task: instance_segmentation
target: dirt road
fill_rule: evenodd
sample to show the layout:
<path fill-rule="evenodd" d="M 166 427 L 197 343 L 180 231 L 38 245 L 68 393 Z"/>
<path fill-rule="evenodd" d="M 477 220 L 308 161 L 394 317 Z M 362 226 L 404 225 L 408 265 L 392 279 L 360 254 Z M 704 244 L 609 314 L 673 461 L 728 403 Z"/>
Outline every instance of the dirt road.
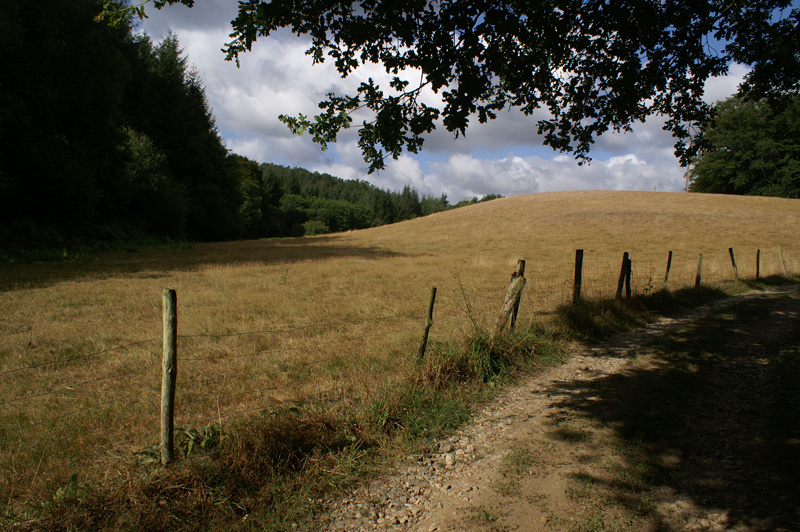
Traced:
<path fill-rule="evenodd" d="M 408 457 L 396 471 L 336 503 L 325 529 L 356 531 L 381 530 L 439 531 L 638 530 L 800 530 L 800 290 L 793 287 L 750 292 L 720 301 L 679 318 L 666 318 L 603 345 L 576 347 L 569 361 L 510 388 L 483 410 L 461 432 L 438 444 L 438 452 Z"/>

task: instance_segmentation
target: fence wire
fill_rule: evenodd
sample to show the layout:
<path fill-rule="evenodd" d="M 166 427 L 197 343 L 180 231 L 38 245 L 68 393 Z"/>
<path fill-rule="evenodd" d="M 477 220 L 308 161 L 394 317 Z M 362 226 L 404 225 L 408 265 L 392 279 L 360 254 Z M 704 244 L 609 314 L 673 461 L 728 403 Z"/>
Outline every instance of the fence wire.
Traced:
<path fill-rule="evenodd" d="M 425 316 L 422 299 L 418 312 L 217 334 L 178 335 L 178 417 L 181 427 L 233 421 L 236 417 L 302 402 L 304 393 L 349 393 L 351 387 L 371 387 L 370 379 L 377 379 L 368 364 L 396 364 L 394 357 L 408 358 L 416 352 Z M 0 481 L 0 489 L 9 488 L 9 482 L 29 481 L 63 473 L 96 456 L 86 448 L 85 440 L 112 429 L 118 432 L 104 435 L 109 448 L 122 447 L 132 451 L 154 444 L 158 434 L 161 364 L 152 347 L 162 344 L 160 338 L 149 338 L 72 357 L 21 366 L 0 372 L 0 381 L 12 384 L 9 395 L 0 398 L 0 466 L 15 473 Z M 481 328 L 488 329 L 500 308 L 509 278 L 500 278 L 490 285 L 470 286 L 458 272 L 456 285 L 437 293 L 429 345 L 462 339 Z M 528 261 L 518 323 L 532 322 L 573 299 L 574 257 L 566 251 L 561 259 L 537 265 Z M 633 245 L 630 252 L 633 294 L 649 294 L 667 287 L 671 289 L 693 286 L 697 271 L 699 253 L 674 252 L 667 284 L 666 277 L 667 253 L 649 252 L 644 246 Z M 616 256 L 591 252 L 584 255 L 582 293 L 585 298 L 614 297 L 620 276 L 622 252 Z M 728 250 L 704 254 L 702 284 L 715 284 L 734 279 Z M 761 251 L 761 277 L 800 271 L 800 255 L 782 249 L 778 260 L 776 250 Z M 119 364 L 139 364 L 111 374 L 76 376 L 64 370 L 84 366 L 104 355 L 117 355 Z M 753 278 L 757 267 L 755 250 L 735 254 L 739 276 Z M 315 375 L 326 374 L 326 383 L 315 382 Z M 39 372 L 47 367 L 58 367 L 60 372 Z M 348 372 L 359 374 L 348 382 Z"/>

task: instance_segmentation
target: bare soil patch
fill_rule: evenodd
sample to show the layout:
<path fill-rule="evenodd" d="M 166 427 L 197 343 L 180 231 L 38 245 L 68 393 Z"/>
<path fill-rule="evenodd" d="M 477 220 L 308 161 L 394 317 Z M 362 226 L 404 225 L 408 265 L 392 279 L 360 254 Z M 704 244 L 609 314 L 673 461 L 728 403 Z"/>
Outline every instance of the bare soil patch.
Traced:
<path fill-rule="evenodd" d="M 800 530 L 800 369 L 800 290 L 783 287 L 737 295 L 677 318 L 662 318 L 645 328 L 595 346 L 576 345 L 569 361 L 506 390 L 499 399 L 474 416 L 471 424 L 427 454 L 410 456 L 395 471 L 331 505 L 331 514 L 320 527 L 327 530 L 499 531 L 504 530 Z"/>

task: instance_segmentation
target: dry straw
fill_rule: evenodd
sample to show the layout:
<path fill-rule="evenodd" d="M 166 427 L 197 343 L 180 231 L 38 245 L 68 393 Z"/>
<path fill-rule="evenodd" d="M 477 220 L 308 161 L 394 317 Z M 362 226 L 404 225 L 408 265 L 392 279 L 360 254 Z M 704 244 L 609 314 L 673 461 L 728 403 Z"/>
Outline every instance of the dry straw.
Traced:
<path fill-rule="evenodd" d="M 0 266 L 0 467 L 0 504 L 22 500 L 43 486 L 65 481 L 73 472 L 88 477 L 112 474 L 121 460 L 129 460 L 133 452 L 157 442 L 161 367 L 161 289 L 175 288 L 179 299 L 179 369 L 175 425 L 189 427 L 225 421 L 234 416 L 321 394 L 332 401 L 359 402 L 389 381 L 401 378 L 415 358 L 432 285 L 438 287 L 431 341 L 441 341 L 469 334 L 475 326 L 489 331 L 518 260 L 527 260 L 526 285 L 517 322 L 543 321 L 557 305 L 571 299 L 575 249 L 584 249 L 582 297 L 614 297 L 623 252 L 631 253 L 634 293 L 662 289 L 668 252 L 673 251 L 670 288 L 693 285 L 699 254 L 703 254 L 703 283 L 715 284 L 733 279 L 728 249 L 734 248 L 740 277 L 755 277 L 757 250 L 761 249 L 761 276 L 782 273 L 779 246 L 788 272 L 800 272 L 800 202 L 787 199 L 637 192 L 575 192 L 516 196 L 375 229 L 307 238 L 173 246 L 105 254 L 91 261 Z"/>

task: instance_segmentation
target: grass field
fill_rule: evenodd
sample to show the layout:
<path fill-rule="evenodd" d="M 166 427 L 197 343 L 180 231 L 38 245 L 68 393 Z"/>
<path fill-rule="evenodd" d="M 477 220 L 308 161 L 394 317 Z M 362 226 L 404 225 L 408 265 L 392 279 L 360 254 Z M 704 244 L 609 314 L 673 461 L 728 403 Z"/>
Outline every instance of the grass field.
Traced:
<path fill-rule="evenodd" d="M 161 368 L 161 292 L 167 286 L 178 293 L 179 349 L 176 425 L 189 428 L 220 422 L 223 427 L 238 415 L 321 396 L 331 401 L 356 405 L 392 381 L 402 379 L 413 365 L 431 286 L 438 286 L 432 341 L 459 339 L 492 323 L 518 259 L 527 260 L 527 283 L 520 309 L 519 323 L 547 322 L 558 305 L 571 298 L 575 249 L 584 249 L 583 294 L 590 299 L 614 295 L 623 251 L 632 254 L 634 291 L 640 294 L 662 289 L 668 250 L 674 253 L 669 289 L 694 285 L 698 255 L 703 254 L 703 283 L 729 283 L 734 277 L 727 248 L 734 248 L 740 277 L 755 277 L 756 249 L 761 249 L 761 275 L 800 272 L 800 201 L 788 199 L 642 192 L 565 192 L 509 197 L 381 228 L 307 238 L 184 245 L 122 251 L 89 257 L 71 257 L 60 263 L 0 264 L 0 505 L 8 509 L 49 487 L 65 484 L 73 473 L 84 479 L 119 476 L 134 452 L 157 443 Z"/>

